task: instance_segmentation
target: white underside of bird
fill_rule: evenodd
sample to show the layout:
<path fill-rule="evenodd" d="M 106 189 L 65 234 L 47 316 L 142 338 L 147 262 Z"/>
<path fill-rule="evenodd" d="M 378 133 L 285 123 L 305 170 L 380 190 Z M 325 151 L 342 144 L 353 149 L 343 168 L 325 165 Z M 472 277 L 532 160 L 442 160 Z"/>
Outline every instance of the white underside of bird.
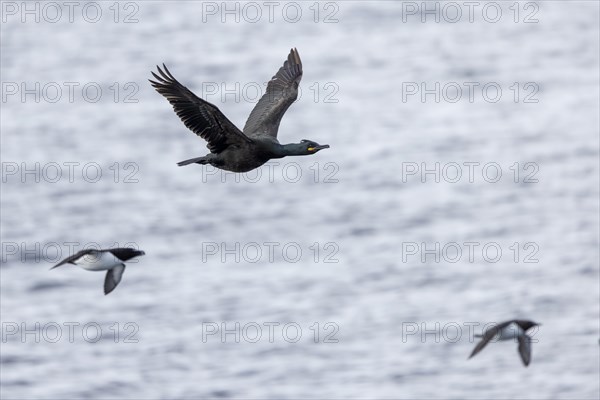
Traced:
<path fill-rule="evenodd" d="M 74 264 L 79 266 L 86 270 L 93 271 L 100 271 L 109 270 L 119 266 L 123 265 L 122 261 L 118 259 L 112 254 L 109 252 L 98 252 L 100 253 L 88 254 L 83 256 L 73 261 Z"/>

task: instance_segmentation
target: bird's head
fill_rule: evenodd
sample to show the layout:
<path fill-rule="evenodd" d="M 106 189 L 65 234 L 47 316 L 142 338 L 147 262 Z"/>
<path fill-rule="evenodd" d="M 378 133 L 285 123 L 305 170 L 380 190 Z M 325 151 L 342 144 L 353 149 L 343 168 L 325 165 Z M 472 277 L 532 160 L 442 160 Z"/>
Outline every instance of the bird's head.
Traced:
<path fill-rule="evenodd" d="M 532 321 L 522 321 L 520 324 L 522 329 L 525 331 L 526 331 L 534 327 L 542 325 L 539 323 Z"/>
<path fill-rule="evenodd" d="M 320 145 L 317 143 L 313 141 L 304 139 L 299 144 L 299 148 L 302 152 L 301 154 L 307 155 L 316 153 L 317 152 L 323 149 L 329 148 L 330 146 L 326 144 L 324 145 Z"/>

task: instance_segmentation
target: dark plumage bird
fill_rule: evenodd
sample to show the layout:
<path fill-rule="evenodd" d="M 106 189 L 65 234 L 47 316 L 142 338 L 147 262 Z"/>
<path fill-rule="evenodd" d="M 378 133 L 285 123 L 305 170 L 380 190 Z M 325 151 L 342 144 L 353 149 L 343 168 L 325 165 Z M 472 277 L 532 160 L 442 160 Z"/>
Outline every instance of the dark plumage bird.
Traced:
<path fill-rule="evenodd" d="M 281 145 L 277 139 L 279 124 L 285 112 L 298 97 L 298 86 L 302 76 L 302 64 L 297 50 L 293 48 L 284 64 L 269 82 L 265 93 L 252 111 L 243 130 L 239 130 L 216 106 L 198 97 L 175 79 L 163 63 L 164 71 L 157 66 L 159 75 L 152 73 L 156 81 L 150 80 L 153 87 L 171 103 L 175 111 L 187 128 L 208 142 L 207 146 L 210 151 L 208 155 L 187 160 L 177 163 L 181 166 L 194 163 L 212 165 L 217 168 L 234 172 L 247 172 L 262 165 L 271 159 L 297 155 L 309 155 L 330 147 L 308 140 L 303 140 L 299 143 Z"/>
<path fill-rule="evenodd" d="M 469 359 L 476 355 L 479 352 L 494 338 L 501 341 L 512 340 L 518 340 L 519 345 L 518 350 L 524 366 L 528 366 L 531 360 L 531 337 L 526 334 L 526 331 L 542 324 L 526 320 L 511 320 L 499 324 L 489 329 L 482 335 L 475 335 L 475 337 L 482 337 L 481 341 L 478 343 L 469 357 Z"/>
<path fill-rule="evenodd" d="M 108 271 L 105 278 L 104 287 L 104 291 L 105 295 L 114 290 L 121 280 L 125 267 L 124 262 L 139 256 L 145 255 L 145 251 L 139 251 L 132 248 L 116 248 L 103 250 L 91 249 L 83 250 L 63 260 L 50 269 L 53 269 L 68 263 L 80 266 L 84 269 L 91 271 Z"/>

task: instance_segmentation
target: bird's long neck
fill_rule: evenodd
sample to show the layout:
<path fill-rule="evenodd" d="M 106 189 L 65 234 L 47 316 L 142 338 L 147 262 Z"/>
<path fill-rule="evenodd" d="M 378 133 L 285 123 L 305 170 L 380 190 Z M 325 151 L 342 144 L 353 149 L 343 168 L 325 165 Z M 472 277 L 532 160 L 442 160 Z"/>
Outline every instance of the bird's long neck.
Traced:
<path fill-rule="evenodd" d="M 276 147 L 274 152 L 275 156 L 272 158 L 281 158 L 286 156 L 301 155 L 302 155 L 301 149 L 297 143 L 292 143 L 288 144 L 280 145 Z"/>
<path fill-rule="evenodd" d="M 271 158 L 282 158 L 293 154 L 289 145 L 285 145 L 277 144 L 277 145 L 271 148 L 272 155 Z"/>

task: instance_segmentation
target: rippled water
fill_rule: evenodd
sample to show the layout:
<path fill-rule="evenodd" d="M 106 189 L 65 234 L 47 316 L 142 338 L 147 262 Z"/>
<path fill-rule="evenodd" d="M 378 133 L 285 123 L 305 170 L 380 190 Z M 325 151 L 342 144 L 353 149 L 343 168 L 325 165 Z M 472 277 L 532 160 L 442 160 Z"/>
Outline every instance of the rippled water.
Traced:
<path fill-rule="evenodd" d="M 470 23 L 466 7 L 459 22 L 439 3 L 440 23 L 417 2 L 280 3 L 270 23 L 264 3 L 240 3 L 238 15 L 225 13 L 220 2 L 147 2 L 78 4 L 70 23 L 66 6 L 56 24 L 54 10 L 40 6 L 40 23 L 30 15 L 21 23 L 21 2 L 2 3 L 2 143 L 1 393 L 3 398 L 454 398 L 599 398 L 599 234 L 598 187 L 599 31 L 597 2 L 554 2 L 522 3 L 502 2 L 500 21 L 492 23 L 494 6 L 476 8 Z M 292 46 L 298 48 L 304 64 L 302 95 L 283 118 L 279 136 L 282 143 L 310 139 L 332 146 L 314 156 L 279 160 L 239 179 L 197 166 L 178 168 L 176 162 L 206 153 L 204 144 L 185 129 L 168 105 L 147 83 L 152 68 L 163 61 L 180 81 L 218 106 L 240 128 L 256 101 L 256 93 L 279 67 Z M 102 296 L 102 274 L 66 267 L 48 272 L 57 259 L 89 243 L 104 246 L 135 244 L 148 254 L 128 267 L 120 286 L 108 296 Z M 523 369 L 513 343 L 492 344 L 472 360 L 466 361 L 474 345 L 468 326 L 479 332 L 484 324 L 519 317 L 544 323 L 534 336 L 532 365 Z M 93 24 L 96 7 L 103 15 Z M 97 86 L 103 91 L 95 103 Z"/>

